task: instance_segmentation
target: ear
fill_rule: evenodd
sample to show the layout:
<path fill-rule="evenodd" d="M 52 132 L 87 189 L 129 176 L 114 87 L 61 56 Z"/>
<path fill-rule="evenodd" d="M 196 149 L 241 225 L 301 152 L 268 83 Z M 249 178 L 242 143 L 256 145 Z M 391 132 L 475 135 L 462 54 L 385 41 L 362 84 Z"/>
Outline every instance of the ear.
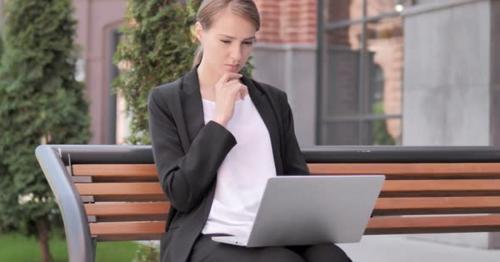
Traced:
<path fill-rule="evenodd" d="M 195 27 L 195 35 L 197 39 L 200 43 L 202 43 L 203 33 L 204 33 L 203 31 L 203 27 L 200 22 L 196 22 Z"/>

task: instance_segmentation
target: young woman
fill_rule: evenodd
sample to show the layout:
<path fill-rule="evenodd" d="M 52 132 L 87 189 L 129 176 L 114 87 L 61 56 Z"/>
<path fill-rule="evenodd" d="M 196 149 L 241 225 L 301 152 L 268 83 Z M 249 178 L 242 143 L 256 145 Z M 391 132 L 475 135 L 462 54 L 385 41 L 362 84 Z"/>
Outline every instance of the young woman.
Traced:
<path fill-rule="evenodd" d="M 260 18 L 253 0 L 204 0 L 198 12 L 195 29 L 200 45 L 192 70 L 176 81 L 157 87 L 151 92 L 148 104 L 153 151 L 162 187 L 170 201 L 171 207 L 167 220 L 167 231 L 161 241 L 161 261 L 170 262 L 197 261 L 271 261 L 275 262 L 314 261 L 351 261 L 344 252 L 333 244 L 307 246 L 248 248 L 218 243 L 211 240 L 211 236 L 223 234 L 248 234 L 254 220 L 267 179 L 278 174 L 303 175 L 309 172 L 295 137 L 292 115 L 285 93 L 275 88 L 255 81 L 239 74 L 251 53 L 256 40 L 255 35 L 260 26 Z"/>

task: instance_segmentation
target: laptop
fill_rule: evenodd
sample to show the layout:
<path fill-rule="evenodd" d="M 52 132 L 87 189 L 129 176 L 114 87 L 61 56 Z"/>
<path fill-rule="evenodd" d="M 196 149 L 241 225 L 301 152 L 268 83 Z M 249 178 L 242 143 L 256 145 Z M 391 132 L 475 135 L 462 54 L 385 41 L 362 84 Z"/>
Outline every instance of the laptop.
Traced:
<path fill-rule="evenodd" d="M 222 243 L 250 247 L 308 245 L 332 242 L 337 243 L 345 243 L 360 242 L 385 179 L 385 175 L 349 175 L 347 176 L 278 176 L 270 178 L 267 183 L 256 217 L 249 235 L 243 236 L 213 236 L 212 240 Z"/>

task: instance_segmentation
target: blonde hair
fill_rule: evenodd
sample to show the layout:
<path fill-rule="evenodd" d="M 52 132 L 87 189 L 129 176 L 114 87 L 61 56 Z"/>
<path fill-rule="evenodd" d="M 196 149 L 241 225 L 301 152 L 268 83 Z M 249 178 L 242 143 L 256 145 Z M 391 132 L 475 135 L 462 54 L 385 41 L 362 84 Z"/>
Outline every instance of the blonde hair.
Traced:
<path fill-rule="evenodd" d="M 234 13 L 246 19 L 252 23 L 255 27 L 257 31 L 260 29 L 260 16 L 257 8 L 253 0 L 203 0 L 198 10 L 196 18 L 198 23 L 199 22 L 205 30 L 210 28 L 214 22 L 214 18 L 219 12 L 223 10 L 229 6 L 230 10 Z M 192 66 L 193 68 L 200 64 L 203 56 L 203 51 L 201 45 L 199 45 L 196 51 Z"/>

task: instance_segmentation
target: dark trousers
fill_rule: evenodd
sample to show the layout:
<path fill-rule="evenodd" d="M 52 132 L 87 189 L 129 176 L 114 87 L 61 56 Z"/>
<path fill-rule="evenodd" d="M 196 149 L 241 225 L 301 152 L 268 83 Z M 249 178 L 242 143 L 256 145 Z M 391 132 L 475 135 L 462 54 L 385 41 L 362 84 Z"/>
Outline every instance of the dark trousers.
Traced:
<path fill-rule="evenodd" d="M 351 261 L 344 251 L 334 244 L 325 244 L 306 246 L 267 247 L 255 248 L 250 248 L 220 243 L 211 240 L 211 236 L 200 235 L 194 245 L 191 253 L 190 262 L 210 262 L 214 261 L 221 262 L 232 262 L 236 261 L 241 262 L 317 262 L 347 262 Z"/>

